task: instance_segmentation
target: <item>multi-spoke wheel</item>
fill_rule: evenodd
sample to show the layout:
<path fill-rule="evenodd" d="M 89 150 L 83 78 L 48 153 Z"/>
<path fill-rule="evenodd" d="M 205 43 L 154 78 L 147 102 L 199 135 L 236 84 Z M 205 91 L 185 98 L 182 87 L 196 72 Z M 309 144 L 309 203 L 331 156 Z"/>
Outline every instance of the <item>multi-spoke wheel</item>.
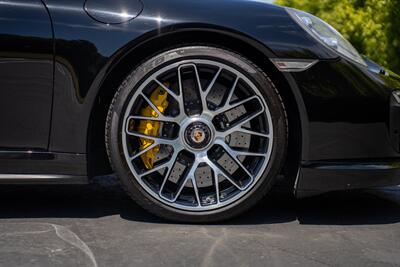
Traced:
<path fill-rule="evenodd" d="M 249 61 L 233 53 L 218 48 L 194 46 L 176 49 L 163 53 L 149 60 L 132 73 L 121 86 L 110 108 L 107 124 L 107 145 L 112 163 L 123 184 L 132 198 L 147 209 L 156 214 L 170 219 L 184 221 L 212 221 L 224 219 L 236 215 L 257 202 L 270 188 L 283 160 L 286 144 L 286 120 L 282 103 L 276 90 L 265 74 Z"/>

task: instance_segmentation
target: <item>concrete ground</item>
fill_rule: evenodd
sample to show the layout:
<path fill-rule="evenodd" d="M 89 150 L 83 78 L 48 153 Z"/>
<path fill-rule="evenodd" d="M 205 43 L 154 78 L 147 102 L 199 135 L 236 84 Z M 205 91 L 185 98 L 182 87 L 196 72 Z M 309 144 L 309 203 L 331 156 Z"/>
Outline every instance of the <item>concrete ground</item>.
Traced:
<path fill-rule="evenodd" d="M 88 186 L 0 186 L 0 266 L 186 266 L 389 266 L 400 266 L 400 187 L 366 191 L 334 193 L 299 201 L 276 192 L 250 211 L 231 221 L 212 225 L 195 225 L 175 224 L 161 220 L 149 214 L 130 201 L 111 178 L 98 178 L 96 183 Z"/>

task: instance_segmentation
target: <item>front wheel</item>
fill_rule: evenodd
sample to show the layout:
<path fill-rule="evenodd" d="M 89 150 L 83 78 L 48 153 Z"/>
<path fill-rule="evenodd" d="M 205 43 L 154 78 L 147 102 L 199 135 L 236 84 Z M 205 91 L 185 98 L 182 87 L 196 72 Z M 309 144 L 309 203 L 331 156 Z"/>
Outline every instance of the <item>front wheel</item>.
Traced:
<path fill-rule="evenodd" d="M 282 101 L 274 85 L 262 71 L 250 61 L 237 54 L 223 49 L 205 46 L 188 46 L 164 52 L 148 60 L 134 70 L 121 85 L 112 102 L 106 124 L 106 143 L 112 165 L 127 192 L 136 202 L 149 211 L 157 215 L 171 220 L 189 222 L 207 222 L 223 220 L 239 214 L 253 205 L 265 195 L 271 187 L 280 169 L 284 159 L 287 141 L 287 122 Z"/>

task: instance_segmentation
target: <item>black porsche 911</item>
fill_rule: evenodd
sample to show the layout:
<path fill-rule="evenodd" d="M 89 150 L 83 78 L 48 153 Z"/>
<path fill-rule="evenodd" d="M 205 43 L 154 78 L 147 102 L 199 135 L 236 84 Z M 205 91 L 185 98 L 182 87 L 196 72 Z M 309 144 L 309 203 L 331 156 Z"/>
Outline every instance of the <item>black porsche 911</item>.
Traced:
<path fill-rule="evenodd" d="M 400 184 L 400 77 L 359 54 L 334 28 L 311 14 L 254 0 L 2 0 L 0 4 L 0 182 L 33 184 L 60 183 L 87 183 L 92 177 L 115 172 L 129 196 L 144 208 L 157 215 L 171 220 L 191 222 L 210 222 L 230 218 L 251 207 L 269 191 L 278 177 L 282 177 L 299 198 L 330 191 Z"/>

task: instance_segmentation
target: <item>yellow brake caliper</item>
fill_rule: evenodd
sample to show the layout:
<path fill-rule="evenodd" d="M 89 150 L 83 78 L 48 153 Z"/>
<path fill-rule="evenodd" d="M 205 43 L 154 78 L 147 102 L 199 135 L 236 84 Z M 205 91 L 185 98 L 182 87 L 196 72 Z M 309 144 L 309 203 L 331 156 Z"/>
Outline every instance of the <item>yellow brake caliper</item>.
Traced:
<path fill-rule="evenodd" d="M 158 109 L 163 114 L 168 106 L 167 96 L 168 96 L 166 91 L 160 86 L 151 93 L 150 99 L 152 102 Z M 148 120 L 141 120 L 138 127 L 137 131 L 140 133 L 151 136 L 158 136 L 160 128 L 160 122 Z M 154 165 L 155 158 L 160 149 L 159 144 L 153 148 L 147 151 L 140 156 L 143 163 L 146 169 L 152 169 Z M 147 106 L 141 110 L 141 116 L 150 117 L 158 117 L 157 113 L 151 106 Z M 140 138 L 140 151 L 144 150 L 153 144 L 154 140 L 144 138 Z M 165 86 L 169 86 L 167 83 Z"/>

